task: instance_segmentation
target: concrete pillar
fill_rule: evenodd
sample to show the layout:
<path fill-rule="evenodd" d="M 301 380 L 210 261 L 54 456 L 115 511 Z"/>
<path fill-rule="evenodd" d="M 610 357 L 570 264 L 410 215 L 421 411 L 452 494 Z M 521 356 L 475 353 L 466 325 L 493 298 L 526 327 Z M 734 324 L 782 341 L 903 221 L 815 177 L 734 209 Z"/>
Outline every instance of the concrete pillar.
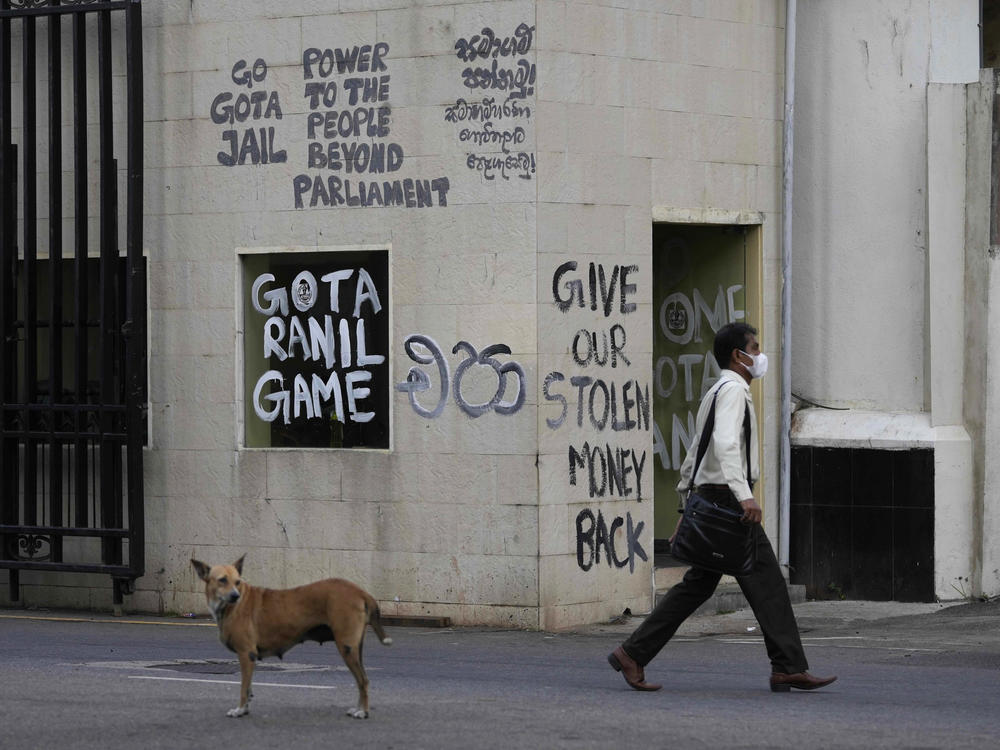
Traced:
<path fill-rule="evenodd" d="M 960 581 L 970 575 L 973 565 L 974 496 L 973 492 L 972 441 L 963 423 L 965 319 L 966 89 L 965 85 L 928 83 L 927 92 L 927 230 L 926 321 L 928 333 L 924 363 L 926 391 L 935 439 L 935 593 L 941 599 L 953 599 L 961 590 Z"/>

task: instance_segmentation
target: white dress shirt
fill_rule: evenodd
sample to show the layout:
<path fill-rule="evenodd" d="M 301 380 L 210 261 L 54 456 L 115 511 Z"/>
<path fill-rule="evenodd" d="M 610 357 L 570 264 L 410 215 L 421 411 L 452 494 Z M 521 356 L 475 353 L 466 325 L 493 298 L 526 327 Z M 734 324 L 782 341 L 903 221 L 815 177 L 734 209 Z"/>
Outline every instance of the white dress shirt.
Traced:
<path fill-rule="evenodd" d="M 695 486 L 707 484 L 728 485 L 737 500 L 743 501 L 754 497 L 749 483 L 759 478 L 758 441 L 755 414 L 749 386 L 742 376 L 731 370 L 724 368 L 719 379 L 702 399 L 696 419 L 696 430 L 681 468 L 677 490 L 684 497 L 690 483 L 698 448 L 713 397 L 717 392 L 714 427 L 711 440 L 694 481 Z M 751 477 L 746 476 L 747 460 L 743 425 L 746 406 L 750 412 L 750 463 Z"/>

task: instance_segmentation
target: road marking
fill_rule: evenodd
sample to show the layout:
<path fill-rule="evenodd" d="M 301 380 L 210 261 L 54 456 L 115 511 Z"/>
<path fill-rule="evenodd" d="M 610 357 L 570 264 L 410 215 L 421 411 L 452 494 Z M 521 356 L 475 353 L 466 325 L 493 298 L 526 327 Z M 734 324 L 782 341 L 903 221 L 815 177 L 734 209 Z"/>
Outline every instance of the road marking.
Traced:
<path fill-rule="evenodd" d="M 214 622 L 183 622 L 107 619 L 41 616 L 29 615 L 0 615 L 0 619 L 64 622 L 87 623 L 126 624 L 179 626 L 212 627 L 216 627 Z"/>
<path fill-rule="evenodd" d="M 193 682 L 235 685 L 241 685 L 240 681 L 188 678 L 169 677 L 149 676 L 140 676 L 130 675 L 128 679 Z M 258 682 L 254 681 L 252 686 L 255 688 L 260 686 L 277 687 L 303 688 L 310 689 L 336 689 L 336 686 L 309 685 L 303 684 L 276 683 Z"/>
<path fill-rule="evenodd" d="M 862 636 L 830 636 L 826 637 L 812 636 L 801 637 L 801 640 L 806 641 L 841 640 L 863 640 L 866 638 Z"/>
<path fill-rule="evenodd" d="M 812 645 L 819 647 L 827 646 L 836 648 L 874 650 L 891 650 L 913 652 L 922 652 L 941 653 L 945 649 L 935 648 L 903 647 L 883 645 L 873 639 L 862 637 L 843 637 L 858 640 L 867 641 L 869 645 L 838 644 L 832 643 L 821 643 L 815 641 L 841 639 L 832 637 L 824 638 L 814 637 Z M 719 642 L 730 644 L 751 645 L 758 645 L 762 643 L 762 638 L 717 638 Z"/>
<path fill-rule="evenodd" d="M 807 641 L 816 642 L 823 641 L 846 640 L 865 640 L 868 638 L 861 636 L 848 636 L 808 637 L 804 636 L 800 638 L 803 642 Z M 717 639 L 722 642 L 731 643 L 759 643 L 763 636 L 746 635 L 748 636 L 730 637 L 728 638 L 724 637 Z"/>
<path fill-rule="evenodd" d="M 836 646 L 840 648 L 851 649 L 874 650 L 890 650 L 912 652 L 944 653 L 946 649 L 934 648 L 900 647 L 884 646 L 873 643 L 866 646 L 856 645 L 850 645 Z M 815 644 L 819 646 L 824 644 Z"/>

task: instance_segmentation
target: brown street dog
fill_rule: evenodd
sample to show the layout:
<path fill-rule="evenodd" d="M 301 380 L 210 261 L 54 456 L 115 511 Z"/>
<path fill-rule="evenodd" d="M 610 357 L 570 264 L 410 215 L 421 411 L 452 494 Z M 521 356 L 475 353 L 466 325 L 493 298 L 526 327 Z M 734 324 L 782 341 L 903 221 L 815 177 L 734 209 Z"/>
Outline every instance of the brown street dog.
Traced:
<path fill-rule="evenodd" d="M 241 672 L 240 704 L 226 713 L 232 718 L 248 714 L 255 661 L 274 655 L 281 658 L 286 651 L 307 640 L 320 642 L 334 640 L 345 663 L 357 682 L 359 693 L 358 705 L 346 713 L 355 718 L 367 718 L 369 710 L 368 681 L 362 662 L 363 642 L 366 626 L 371 625 L 383 645 L 391 645 L 392 641 L 382 629 L 378 604 L 372 596 L 351 582 L 340 579 L 327 579 L 291 589 L 278 590 L 253 587 L 241 578 L 244 555 L 232 565 L 210 566 L 195 559 L 190 560 L 198 575 L 205 583 L 206 599 L 213 618 L 218 625 L 220 641 L 238 656 Z"/>

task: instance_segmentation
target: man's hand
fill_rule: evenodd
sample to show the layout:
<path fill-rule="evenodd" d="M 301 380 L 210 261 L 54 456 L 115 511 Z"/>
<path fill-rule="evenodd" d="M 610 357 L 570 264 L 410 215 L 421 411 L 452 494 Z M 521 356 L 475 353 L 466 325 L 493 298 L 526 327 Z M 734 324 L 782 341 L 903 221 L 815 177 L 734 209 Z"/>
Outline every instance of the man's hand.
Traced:
<path fill-rule="evenodd" d="M 762 509 L 754 498 L 752 497 L 740 502 L 744 512 L 743 516 L 741 520 L 745 523 L 751 524 L 760 522 L 762 518 Z"/>

